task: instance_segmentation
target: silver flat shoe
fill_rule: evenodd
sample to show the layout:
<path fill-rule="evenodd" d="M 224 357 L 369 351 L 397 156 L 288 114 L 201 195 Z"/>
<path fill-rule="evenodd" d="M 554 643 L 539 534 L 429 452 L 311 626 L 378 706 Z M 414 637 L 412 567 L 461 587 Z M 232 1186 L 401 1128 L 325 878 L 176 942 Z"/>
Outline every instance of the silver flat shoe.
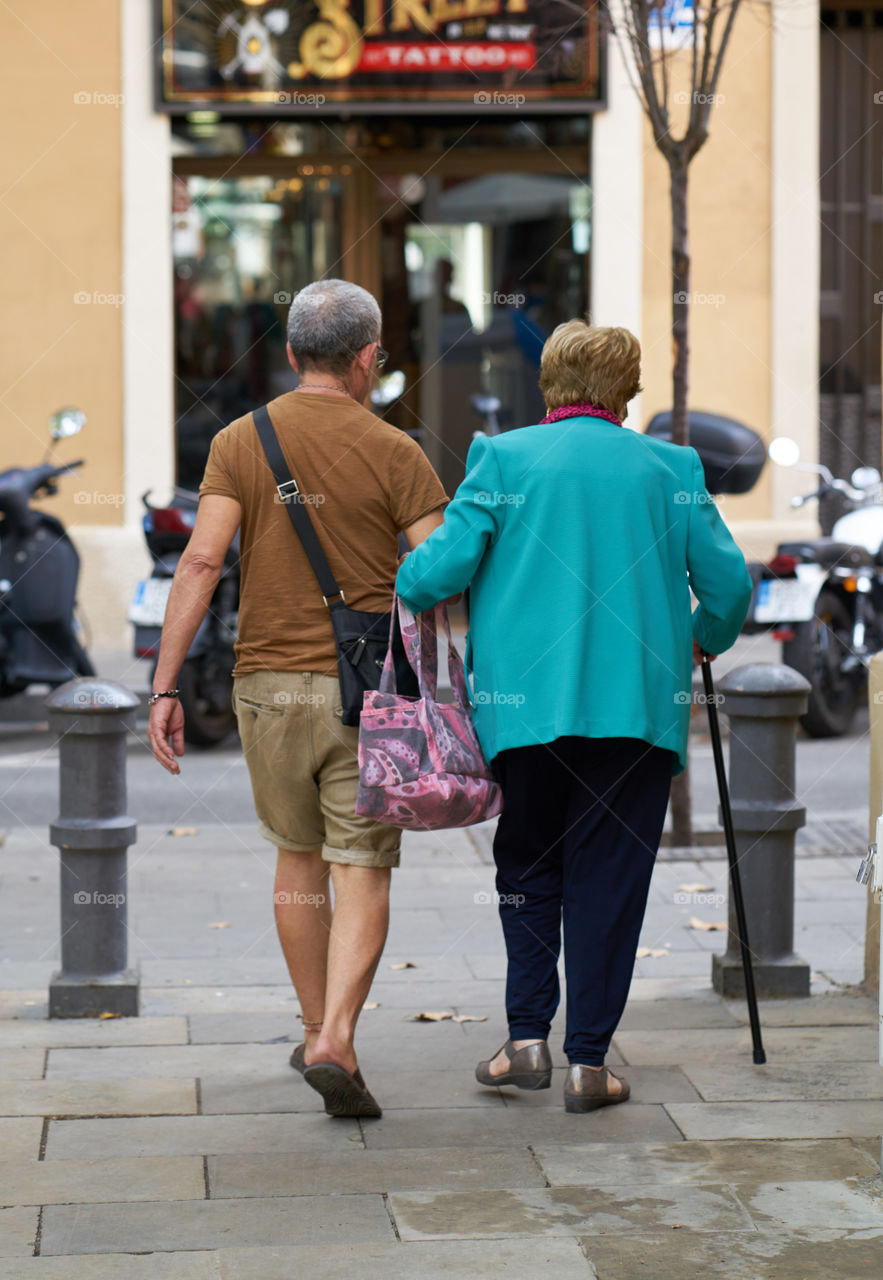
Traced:
<path fill-rule="evenodd" d="M 574 1064 L 569 1067 L 565 1077 L 564 1088 L 565 1111 L 572 1113 L 581 1113 L 624 1102 L 630 1097 L 630 1087 L 624 1079 L 616 1076 L 605 1067 L 599 1071 L 580 1064 Z M 618 1079 L 622 1086 L 622 1092 L 613 1094 L 608 1092 L 608 1078 Z"/>
<path fill-rule="evenodd" d="M 536 1090 L 549 1088 L 551 1084 L 552 1062 L 547 1043 L 544 1041 L 516 1050 L 511 1039 L 490 1059 L 479 1062 L 475 1071 L 475 1077 L 480 1084 L 493 1087 L 504 1085 L 512 1085 L 527 1090 Z M 508 1072 L 500 1075 L 491 1075 L 490 1065 L 500 1052 L 505 1052 L 510 1064 Z"/>

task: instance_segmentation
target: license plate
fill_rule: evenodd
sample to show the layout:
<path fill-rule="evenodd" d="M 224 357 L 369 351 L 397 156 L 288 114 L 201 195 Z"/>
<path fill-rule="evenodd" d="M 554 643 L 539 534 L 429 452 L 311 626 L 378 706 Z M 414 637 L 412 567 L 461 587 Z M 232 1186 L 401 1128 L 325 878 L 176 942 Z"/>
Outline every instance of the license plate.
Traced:
<path fill-rule="evenodd" d="M 814 615 L 815 605 L 819 591 L 819 584 L 817 580 L 783 579 L 764 580 L 758 584 L 752 620 L 759 623 L 801 622 L 810 620 Z"/>
<path fill-rule="evenodd" d="M 129 622 L 137 626 L 159 627 L 163 625 L 166 607 L 172 583 L 172 578 L 152 578 L 138 582 L 135 589 L 128 615 Z"/>

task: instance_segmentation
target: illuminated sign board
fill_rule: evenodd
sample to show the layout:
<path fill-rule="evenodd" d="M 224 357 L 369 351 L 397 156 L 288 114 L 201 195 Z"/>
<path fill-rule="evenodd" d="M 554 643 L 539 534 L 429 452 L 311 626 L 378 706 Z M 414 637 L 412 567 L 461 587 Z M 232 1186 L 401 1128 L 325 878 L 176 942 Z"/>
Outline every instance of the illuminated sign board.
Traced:
<path fill-rule="evenodd" d="M 155 0 L 159 59 L 156 108 L 169 113 L 208 108 L 228 114 L 261 112 L 275 115 L 388 110 L 398 104 L 424 111 L 484 109 L 505 113 L 529 106 L 535 110 L 587 109 L 601 105 L 599 11 L 595 0 L 287 0 Z"/>

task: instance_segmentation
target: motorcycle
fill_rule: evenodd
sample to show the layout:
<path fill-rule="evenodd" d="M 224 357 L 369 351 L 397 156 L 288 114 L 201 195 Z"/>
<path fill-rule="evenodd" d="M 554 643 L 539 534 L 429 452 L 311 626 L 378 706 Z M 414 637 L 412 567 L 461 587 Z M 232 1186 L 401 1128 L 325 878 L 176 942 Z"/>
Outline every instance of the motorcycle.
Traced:
<path fill-rule="evenodd" d="M 500 398 L 494 395 L 478 392 L 470 395 L 470 404 L 475 413 L 484 419 L 484 427 L 473 431 L 473 439 L 480 436 L 494 436 L 500 434 L 502 430 L 499 419 L 501 404 Z"/>
<path fill-rule="evenodd" d="M 0 676 L 0 698 L 23 692 L 32 684 L 58 686 L 78 676 L 96 674 L 82 643 L 76 616 L 76 600 L 80 558 L 62 523 L 55 517 L 30 505 L 37 496 L 56 494 L 58 478 L 83 466 L 81 460 L 55 466 L 50 460 L 56 442 L 78 433 L 86 423 L 86 415 L 76 408 L 64 408 L 49 418 L 50 444 L 42 464 L 31 468 L 11 468 L 0 474 Z"/>
<path fill-rule="evenodd" d="M 835 521 L 831 536 L 780 543 L 770 563 L 748 565 L 755 585 L 745 629 L 749 634 L 772 628 L 773 637 L 782 642 L 782 661 L 802 674 L 811 684 L 808 707 L 800 722 L 811 737 L 824 738 L 847 734 L 866 691 L 869 658 L 883 647 L 883 479 L 874 467 L 858 467 L 848 481 L 836 478 L 826 466 L 801 462 L 797 442 L 780 436 L 769 445 L 769 455 L 776 464 L 815 473 L 821 480 L 816 491 L 791 499 L 794 509 L 831 494 L 839 494 L 852 509 Z"/>
<path fill-rule="evenodd" d="M 184 739 L 192 745 L 207 746 L 221 742 L 235 727 L 235 714 L 232 707 L 234 646 L 237 635 L 240 584 L 239 533 L 226 554 L 224 567 L 205 616 L 188 651 L 178 676 L 179 699 L 184 713 Z M 154 659 L 150 680 L 155 670 L 166 607 L 174 574 L 195 525 L 199 494 L 176 487 L 170 506 L 151 506 L 149 490 L 141 497 L 146 511 L 141 522 L 153 565 L 151 576 L 137 583 L 127 618 L 135 627 L 134 656 Z"/>

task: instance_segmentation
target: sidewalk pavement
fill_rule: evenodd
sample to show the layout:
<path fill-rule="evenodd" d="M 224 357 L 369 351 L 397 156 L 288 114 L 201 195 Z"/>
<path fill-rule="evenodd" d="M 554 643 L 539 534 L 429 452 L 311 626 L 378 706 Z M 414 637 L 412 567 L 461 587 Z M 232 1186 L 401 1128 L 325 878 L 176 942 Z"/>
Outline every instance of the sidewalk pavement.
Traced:
<path fill-rule="evenodd" d="M 47 1022 L 46 987 L 58 950 L 57 854 L 38 833 L 15 828 L 0 855 L 0 1206 L 0 1277 L 64 1280 L 282 1280 L 298 1274 L 317 1280 L 434 1280 L 499 1275 L 618 1280 L 844 1280 L 883 1272 L 883 1192 L 879 1173 L 883 1072 L 877 1063 L 876 1006 L 852 986 L 861 978 L 865 897 L 854 881 L 856 858 L 809 850 L 798 860 L 796 949 L 813 967 L 812 997 L 761 1006 L 769 1065 L 754 1067 L 744 1004 L 721 1001 L 710 989 L 711 952 L 725 945 L 725 934 L 689 928 L 690 917 L 725 920 L 726 863 L 718 857 L 658 862 L 630 1002 L 609 1061 L 622 1066 L 633 1090 L 629 1104 L 579 1117 L 562 1110 L 562 1019 L 550 1039 L 556 1066 L 552 1090 L 534 1094 L 477 1086 L 472 1067 L 504 1042 L 503 958 L 486 833 L 481 829 L 407 837 L 402 869 L 394 875 L 392 932 L 360 1029 L 360 1065 L 386 1112 L 380 1121 L 329 1120 L 317 1096 L 287 1064 L 298 1035 L 297 1010 L 271 922 L 272 850 L 249 826 L 215 826 L 184 837 L 146 825 L 130 855 L 130 955 L 141 963 L 142 1018 Z M 412 1021 L 422 1011 L 485 1021 Z"/>

